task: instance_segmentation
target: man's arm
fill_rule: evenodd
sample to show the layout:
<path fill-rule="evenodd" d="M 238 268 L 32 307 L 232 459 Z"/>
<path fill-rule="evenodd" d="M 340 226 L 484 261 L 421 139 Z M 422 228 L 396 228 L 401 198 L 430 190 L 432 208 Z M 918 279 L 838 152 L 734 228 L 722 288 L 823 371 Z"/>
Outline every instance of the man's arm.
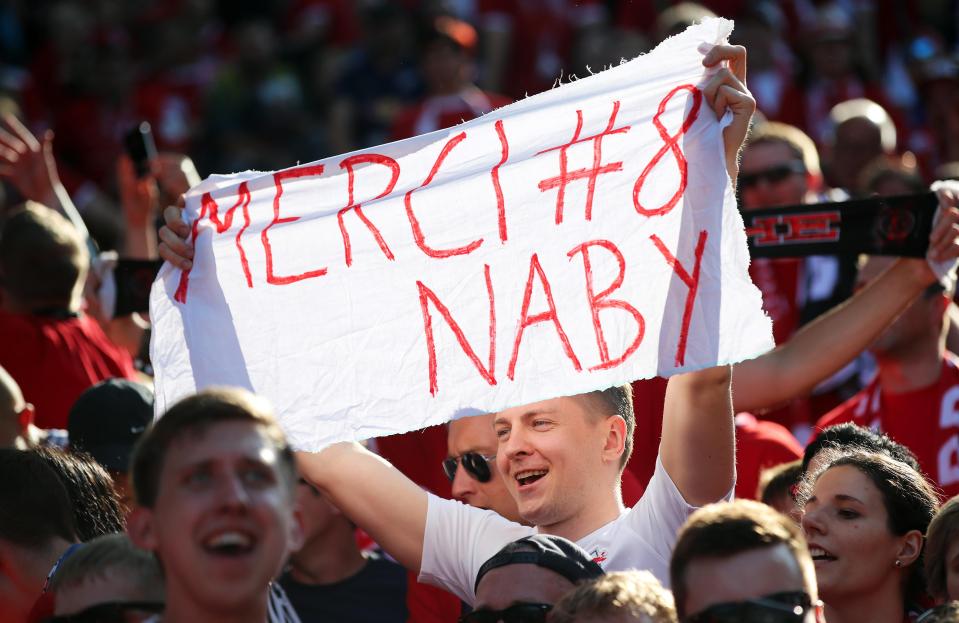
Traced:
<path fill-rule="evenodd" d="M 804 394 L 850 362 L 927 288 L 938 281 L 926 260 L 902 258 L 847 301 L 805 326 L 787 342 L 756 358 L 736 364 L 733 403 L 736 412 L 771 407 Z M 959 254 L 957 239 L 959 235 L 959 195 L 954 188 L 941 188 L 937 191 L 940 207 L 940 216 L 930 236 L 929 259 L 938 262 L 955 259 Z"/>
<path fill-rule="evenodd" d="M 677 375 L 670 378 L 666 389 L 659 460 L 687 503 L 693 506 L 700 506 L 720 500 L 732 489 L 735 479 L 735 445 L 734 422 L 730 392 L 731 366 L 720 366 L 699 371 Z"/>
<path fill-rule="evenodd" d="M 298 466 L 302 476 L 323 492 L 344 514 L 365 531 L 404 567 L 418 574 L 422 562 L 428 503 L 428 494 L 386 461 L 357 443 L 337 443 L 318 453 L 297 452 Z"/>

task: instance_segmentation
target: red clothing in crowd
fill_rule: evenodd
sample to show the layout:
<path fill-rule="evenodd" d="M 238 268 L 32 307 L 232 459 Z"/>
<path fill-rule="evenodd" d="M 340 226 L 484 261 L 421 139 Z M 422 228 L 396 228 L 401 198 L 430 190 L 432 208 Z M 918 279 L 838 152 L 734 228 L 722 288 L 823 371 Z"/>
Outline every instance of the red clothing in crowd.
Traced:
<path fill-rule="evenodd" d="M 66 428 L 69 410 L 77 398 L 85 389 L 102 380 L 118 377 L 133 379 L 136 375 L 131 355 L 111 342 L 94 319 L 85 315 L 64 318 L 60 317 L 11 314 L 0 311 L 0 365 L 8 371 L 20 387 L 26 401 L 34 404 L 36 415 L 35 424 L 41 428 Z"/>
<path fill-rule="evenodd" d="M 765 469 L 801 458 L 803 454 L 803 448 L 789 430 L 781 425 L 770 421 L 757 420 L 751 413 L 740 413 L 736 417 L 737 479 L 735 497 L 741 499 L 757 499 L 757 492 L 760 476 Z"/>
<path fill-rule="evenodd" d="M 735 493 L 737 498 L 755 499 L 760 474 L 764 469 L 800 458 L 802 454 L 802 447 L 788 429 L 773 422 L 759 421 L 750 414 L 744 413 L 736 416 L 737 483 Z M 651 477 L 658 452 L 662 431 L 663 410 L 667 381 L 661 377 L 633 382 L 634 409 L 636 418 L 633 455 L 627 467 L 644 487 Z"/>
<path fill-rule="evenodd" d="M 772 320 L 774 340 L 777 345 L 785 343 L 798 328 L 800 323 L 800 284 L 802 277 L 802 260 L 791 258 L 776 259 L 758 258 L 750 262 L 749 273 L 752 280 L 762 293 L 763 301 L 763 309 Z"/>
<path fill-rule="evenodd" d="M 884 431 L 895 440 L 903 444 L 915 453 L 924 472 L 941 487 L 947 498 L 959 494 L 959 364 L 957 357 L 947 352 L 942 364 L 942 371 L 938 380 L 930 386 L 900 394 L 887 393 L 882 391 L 877 377 L 858 394 L 817 421 L 817 430 L 839 423 L 850 422 Z"/>

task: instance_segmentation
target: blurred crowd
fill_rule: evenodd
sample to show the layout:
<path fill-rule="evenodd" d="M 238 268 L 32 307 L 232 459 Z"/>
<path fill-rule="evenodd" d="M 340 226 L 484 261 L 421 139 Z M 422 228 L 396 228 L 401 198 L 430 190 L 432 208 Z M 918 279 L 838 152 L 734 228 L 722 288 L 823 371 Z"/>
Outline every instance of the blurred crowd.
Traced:
<path fill-rule="evenodd" d="M 160 259 L 186 262 L 188 228 L 172 205 L 205 174 L 277 169 L 444 128 L 640 54 L 703 18 L 717 15 L 736 20 L 731 42 L 748 53 L 748 86 L 757 107 L 738 165 L 737 193 L 741 211 L 926 192 L 935 180 L 959 180 L 959 1 L 881 1 L 459 0 L 11 0 L 0 4 L 0 482 L 0 621 L 272 621 L 532 623 L 585 621 L 822 623 L 959 621 L 959 535 L 959 372 L 955 266 L 959 250 L 959 192 L 954 182 L 934 185 L 939 212 L 926 259 L 829 255 L 753 260 L 749 271 L 773 324 L 776 349 L 740 364 L 554 400 L 295 458 L 267 403 L 240 390 L 211 390 L 186 398 L 153 423 L 148 319 L 141 295 Z M 130 148 L 130 131 L 147 121 L 153 142 L 142 154 Z M 724 48 L 722 59 L 746 72 L 740 48 Z"/>

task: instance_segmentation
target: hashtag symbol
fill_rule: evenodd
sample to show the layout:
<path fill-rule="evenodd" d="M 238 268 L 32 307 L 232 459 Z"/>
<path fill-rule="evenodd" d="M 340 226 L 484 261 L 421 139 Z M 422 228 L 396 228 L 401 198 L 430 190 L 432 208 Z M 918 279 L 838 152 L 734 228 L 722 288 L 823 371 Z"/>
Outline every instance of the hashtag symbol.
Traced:
<path fill-rule="evenodd" d="M 555 220 L 557 225 L 562 223 L 565 204 L 565 192 L 567 185 L 571 182 L 587 178 L 587 193 L 585 211 L 586 220 L 591 220 L 593 200 L 597 178 L 601 175 L 622 170 L 622 161 L 602 164 L 602 139 L 609 135 L 628 132 L 630 125 L 613 129 L 620 106 L 620 101 L 615 101 L 606 128 L 601 132 L 592 136 L 580 137 L 583 126 L 583 110 L 577 110 L 577 124 L 572 139 L 568 143 L 541 151 L 535 155 L 539 155 L 555 150 L 559 150 L 559 175 L 539 182 L 541 192 L 557 189 Z M 583 168 L 572 171 L 568 171 L 568 149 L 575 144 L 593 141 L 593 161 L 591 169 Z"/>

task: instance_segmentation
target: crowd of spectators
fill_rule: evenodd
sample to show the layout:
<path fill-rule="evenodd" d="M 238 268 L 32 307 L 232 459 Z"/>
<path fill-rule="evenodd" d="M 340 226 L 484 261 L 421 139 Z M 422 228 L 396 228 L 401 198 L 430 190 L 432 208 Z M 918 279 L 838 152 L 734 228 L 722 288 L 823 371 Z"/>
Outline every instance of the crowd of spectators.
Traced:
<path fill-rule="evenodd" d="M 936 185 L 940 213 L 926 259 L 830 256 L 754 260 L 749 270 L 772 320 L 777 348 L 749 362 L 549 401 L 315 454 L 293 454 L 266 401 L 239 390 L 208 390 L 182 400 L 153 424 L 148 317 L 118 292 L 121 271 L 186 258 L 185 226 L 174 203 L 205 174 L 278 169 L 447 127 L 644 52 L 703 17 L 718 15 L 736 20 L 731 42 L 749 52 L 748 84 L 757 108 L 737 166 L 731 164 L 741 210 L 924 192 L 934 180 L 959 179 L 959 3 L 816 0 L 675 2 L 626 0 L 40 0 L 0 5 L 0 390 L 0 621 L 324 621 L 449 623 L 826 621 L 830 623 L 959 621 L 959 481 L 959 311 L 948 269 L 959 255 L 959 189 Z M 127 134 L 147 120 L 158 150 L 139 163 L 125 149 Z M 723 47 L 706 64 L 726 61 L 746 77 L 739 48 Z"/>

